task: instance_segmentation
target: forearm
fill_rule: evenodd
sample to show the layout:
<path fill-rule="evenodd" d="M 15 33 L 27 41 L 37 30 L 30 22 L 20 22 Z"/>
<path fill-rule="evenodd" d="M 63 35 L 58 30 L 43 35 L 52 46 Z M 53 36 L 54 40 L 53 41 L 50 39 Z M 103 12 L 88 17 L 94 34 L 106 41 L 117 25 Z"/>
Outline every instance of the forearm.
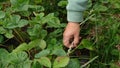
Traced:
<path fill-rule="evenodd" d="M 70 22 L 79 22 L 83 21 L 83 11 L 86 10 L 87 6 L 87 0 L 68 0 L 67 11 L 67 20 Z"/>

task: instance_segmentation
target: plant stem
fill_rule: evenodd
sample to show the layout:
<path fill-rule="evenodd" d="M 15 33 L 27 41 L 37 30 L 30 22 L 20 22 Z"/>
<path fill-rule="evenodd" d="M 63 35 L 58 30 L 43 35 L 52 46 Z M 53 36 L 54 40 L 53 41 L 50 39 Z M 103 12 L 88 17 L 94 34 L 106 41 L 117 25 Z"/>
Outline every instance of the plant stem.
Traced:
<path fill-rule="evenodd" d="M 96 59 L 99 57 L 97 56 L 95 56 L 95 57 L 80 67 L 83 68 L 85 67 Z"/>
<path fill-rule="evenodd" d="M 77 47 L 72 50 L 71 51 L 69 54 L 73 53 L 76 49 L 79 49 L 77 48 L 81 45 L 78 45 Z"/>
<path fill-rule="evenodd" d="M 14 29 L 14 31 L 19 37 L 22 43 L 23 41 L 24 43 L 24 40 L 21 35 L 20 35 L 16 29 Z"/>
<path fill-rule="evenodd" d="M 7 48 L 8 47 L 2 44 L 0 44 L 0 48 L 1 47 Z"/>
<path fill-rule="evenodd" d="M 21 42 L 15 35 L 14 37 L 20 44 Z"/>

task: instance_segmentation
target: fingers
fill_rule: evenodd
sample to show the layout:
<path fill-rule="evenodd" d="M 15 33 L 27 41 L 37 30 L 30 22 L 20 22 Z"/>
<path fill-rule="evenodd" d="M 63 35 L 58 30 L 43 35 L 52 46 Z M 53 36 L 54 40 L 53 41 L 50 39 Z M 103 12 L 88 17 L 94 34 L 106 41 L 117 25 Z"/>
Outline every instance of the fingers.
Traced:
<path fill-rule="evenodd" d="M 73 44 L 72 48 L 77 46 L 79 42 L 80 38 L 79 35 L 71 36 L 65 36 L 64 34 L 63 39 L 63 43 L 67 48 L 71 48 L 70 47 L 72 44 L 73 42 Z M 74 41 L 71 41 L 72 40 Z"/>
<path fill-rule="evenodd" d="M 79 35 L 74 35 L 74 39 L 73 44 L 74 42 L 74 46 L 75 48 L 78 44 L 80 39 Z"/>
<path fill-rule="evenodd" d="M 73 47 L 72 48 L 77 46 L 77 45 L 79 42 L 79 37 L 80 27 L 78 23 L 75 23 L 69 22 L 67 25 L 63 34 L 63 42 L 64 46 L 68 47 L 69 49 L 73 42 Z"/>
<path fill-rule="evenodd" d="M 71 36 L 69 36 L 63 35 L 63 44 L 68 48 L 69 48 L 71 43 L 70 44 Z"/>

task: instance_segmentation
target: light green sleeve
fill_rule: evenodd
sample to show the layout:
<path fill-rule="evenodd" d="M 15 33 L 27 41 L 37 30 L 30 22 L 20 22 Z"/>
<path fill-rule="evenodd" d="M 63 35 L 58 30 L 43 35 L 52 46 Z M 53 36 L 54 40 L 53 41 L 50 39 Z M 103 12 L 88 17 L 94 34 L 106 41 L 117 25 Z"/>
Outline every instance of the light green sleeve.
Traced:
<path fill-rule="evenodd" d="M 66 8 L 67 8 L 67 20 L 70 22 L 79 22 L 83 21 L 83 11 L 86 10 L 87 6 L 87 1 L 89 0 L 68 0 L 68 4 Z"/>

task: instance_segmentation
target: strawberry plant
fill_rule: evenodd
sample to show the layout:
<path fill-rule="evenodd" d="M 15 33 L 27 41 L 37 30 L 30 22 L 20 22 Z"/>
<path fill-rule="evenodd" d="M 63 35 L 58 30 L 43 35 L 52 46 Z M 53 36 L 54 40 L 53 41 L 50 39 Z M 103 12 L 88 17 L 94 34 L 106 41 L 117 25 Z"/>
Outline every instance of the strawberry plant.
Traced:
<path fill-rule="evenodd" d="M 84 18 L 85 18 L 83 22 L 81 22 L 81 29 L 80 36 L 82 37 L 80 43 L 77 47 L 72 49 L 72 48 L 68 49 L 63 46 L 62 41 L 62 35 L 65 27 L 67 23 L 66 18 L 66 10 L 67 0 L 5 0 L 1 0 L 0 3 L 0 68 L 85 68 L 83 67 L 90 68 L 119 68 L 118 63 L 116 62 L 120 62 L 120 31 L 119 32 L 120 26 L 120 4 L 119 0 L 105 0 L 107 1 L 101 0 L 96 1 L 94 0 L 89 0 L 88 5 L 88 10 L 84 12 Z"/>

